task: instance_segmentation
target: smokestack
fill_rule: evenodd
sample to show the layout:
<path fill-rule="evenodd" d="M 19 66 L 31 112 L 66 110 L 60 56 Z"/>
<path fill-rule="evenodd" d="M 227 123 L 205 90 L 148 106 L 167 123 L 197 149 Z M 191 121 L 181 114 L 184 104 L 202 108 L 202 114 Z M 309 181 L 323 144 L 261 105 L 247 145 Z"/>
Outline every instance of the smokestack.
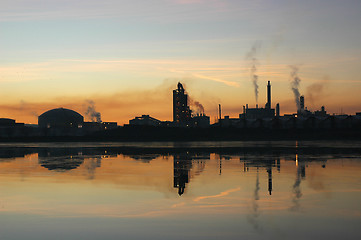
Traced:
<path fill-rule="evenodd" d="M 221 104 L 219 104 L 219 121 L 221 118 Z"/>
<path fill-rule="evenodd" d="M 248 104 L 246 104 L 246 109 L 248 109 Z"/>
<path fill-rule="evenodd" d="M 279 117 L 280 115 L 280 107 L 279 103 L 277 103 L 276 108 L 276 116 Z"/>
<path fill-rule="evenodd" d="M 267 90 L 267 101 L 266 108 L 269 109 L 271 108 L 271 88 L 270 81 L 268 81 Z"/>
<path fill-rule="evenodd" d="M 300 96 L 300 110 L 304 110 L 304 96 L 302 96 L 304 95 Z"/>
<path fill-rule="evenodd" d="M 244 115 L 246 111 L 245 109 L 245 106 L 243 106 L 243 111 Z"/>
<path fill-rule="evenodd" d="M 256 104 L 256 108 L 258 108 L 258 104 Z"/>

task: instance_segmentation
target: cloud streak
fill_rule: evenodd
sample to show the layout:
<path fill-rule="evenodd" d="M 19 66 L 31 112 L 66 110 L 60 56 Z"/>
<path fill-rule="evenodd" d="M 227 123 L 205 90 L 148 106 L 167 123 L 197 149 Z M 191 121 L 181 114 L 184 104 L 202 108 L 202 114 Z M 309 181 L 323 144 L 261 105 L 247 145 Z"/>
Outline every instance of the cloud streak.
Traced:
<path fill-rule="evenodd" d="M 219 198 L 229 195 L 231 193 L 236 192 L 241 190 L 241 189 L 239 186 L 238 188 L 230 189 L 220 193 L 220 194 L 215 195 L 203 196 L 198 197 L 192 200 L 195 202 L 198 202 L 205 199 Z"/>

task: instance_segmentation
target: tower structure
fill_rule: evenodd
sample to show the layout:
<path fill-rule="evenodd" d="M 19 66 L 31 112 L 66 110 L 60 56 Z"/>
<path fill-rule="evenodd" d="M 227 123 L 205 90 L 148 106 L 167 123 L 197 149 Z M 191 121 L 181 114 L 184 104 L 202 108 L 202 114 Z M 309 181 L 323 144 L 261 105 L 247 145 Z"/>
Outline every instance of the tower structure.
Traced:
<path fill-rule="evenodd" d="M 265 108 L 267 109 L 271 109 L 271 86 L 270 81 L 268 81 L 267 90 L 267 102 Z"/>
<path fill-rule="evenodd" d="M 259 108 L 257 103 L 256 106 L 256 108 L 248 108 L 248 105 L 246 105 L 245 112 L 244 116 L 248 119 L 254 119 L 273 118 L 275 115 L 275 109 L 271 108 L 271 86 L 270 81 L 268 81 L 267 88 L 267 101 L 264 108 L 260 107 Z"/>
<path fill-rule="evenodd" d="M 305 105 L 304 96 L 302 96 L 304 95 L 300 96 L 300 109 L 299 110 L 303 111 L 305 107 Z"/>
<path fill-rule="evenodd" d="M 191 111 L 188 105 L 188 95 L 186 94 L 182 84 L 178 81 L 177 89 L 173 90 L 173 122 L 180 125 L 187 124 L 191 119 Z"/>

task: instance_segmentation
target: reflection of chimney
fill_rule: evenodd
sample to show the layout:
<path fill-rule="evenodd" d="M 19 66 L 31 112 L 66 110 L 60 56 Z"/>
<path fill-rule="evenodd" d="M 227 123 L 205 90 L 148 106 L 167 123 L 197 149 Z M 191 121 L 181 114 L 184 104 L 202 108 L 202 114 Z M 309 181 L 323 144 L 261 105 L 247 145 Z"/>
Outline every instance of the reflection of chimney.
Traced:
<path fill-rule="evenodd" d="M 304 102 L 304 96 L 302 96 L 304 95 L 300 96 L 300 110 L 304 110 L 304 105 L 305 107 Z"/>
<path fill-rule="evenodd" d="M 268 187 L 269 195 L 273 194 L 272 193 L 272 167 L 270 167 L 267 169 L 268 175 Z"/>
<path fill-rule="evenodd" d="M 267 90 L 267 99 L 266 108 L 269 109 L 271 108 L 271 88 L 270 81 L 268 81 Z"/>
<path fill-rule="evenodd" d="M 276 116 L 279 117 L 280 115 L 280 107 L 279 103 L 277 103 L 276 108 Z"/>

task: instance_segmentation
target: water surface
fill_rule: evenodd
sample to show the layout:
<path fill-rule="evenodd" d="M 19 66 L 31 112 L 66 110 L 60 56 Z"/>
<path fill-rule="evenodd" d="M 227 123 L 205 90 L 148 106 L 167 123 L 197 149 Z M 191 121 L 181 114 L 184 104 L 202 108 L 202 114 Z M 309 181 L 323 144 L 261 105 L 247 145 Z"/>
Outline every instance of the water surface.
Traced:
<path fill-rule="evenodd" d="M 341 239 L 361 239 L 361 171 L 360 142 L 196 142 L 180 143 L 164 142 L 160 143 L 48 143 L 0 144 L 0 227 L 1 239 L 219 239 L 311 239 L 316 238 Z"/>

